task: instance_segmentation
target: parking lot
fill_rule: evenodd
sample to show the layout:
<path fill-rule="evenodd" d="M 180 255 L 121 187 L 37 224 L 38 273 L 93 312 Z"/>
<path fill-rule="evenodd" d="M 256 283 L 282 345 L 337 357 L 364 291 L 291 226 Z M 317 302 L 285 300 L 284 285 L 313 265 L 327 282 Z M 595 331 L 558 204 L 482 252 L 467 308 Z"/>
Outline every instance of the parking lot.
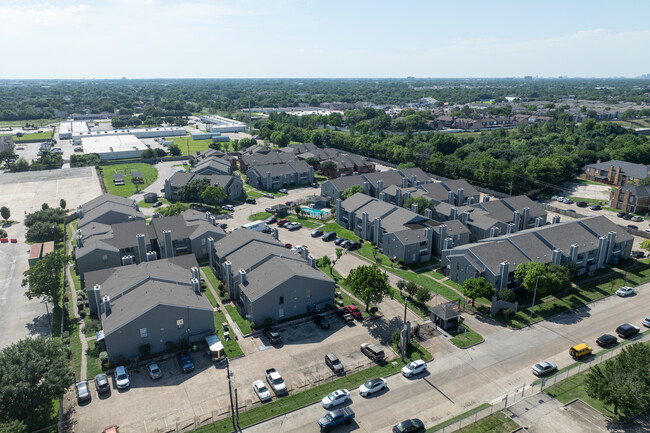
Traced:
<path fill-rule="evenodd" d="M 225 364 L 214 364 L 201 349 L 191 354 L 196 367 L 194 373 L 182 374 L 175 357 L 159 363 L 164 376 L 156 382 L 148 378 L 145 367 L 130 371 L 132 384 L 129 389 L 117 391 L 113 380 L 111 396 L 99 397 L 91 383 L 93 400 L 76 407 L 74 417 L 78 431 L 99 431 L 109 424 L 119 424 L 121 432 L 141 432 L 170 427 L 196 416 L 202 418 L 227 412 L 230 404 Z M 311 319 L 306 319 L 302 324 L 277 327 L 282 337 L 282 343 L 272 346 L 264 335 L 250 336 L 239 342 L 247 356 L 229 362 L 233 387 L 238 389 L 238 400 L 240 408 L 249 407 L 259 401 L 252 388 L 252 382 L 259 379 L 265 381 L 265 369 L 276 368 L 283 377 L 290 393 L 300 391 L 332 376 L 332 372 L 324 363 L 325 354 L 332 352 L 338 356 L 347 371 L 369 366 L 373 363 L 359 351 L 361 343 L 368 342 L 379 344 L 389 338 L 395 325 L 383 319 L 366 322 L 357 322 L 347 325 L 334 314 L 328 317 L 330 329 L 319 329 Z M 396 356 L 388 347 L 382 346 L 388 359 Z M 73 400 L 73 394 L 69 393 L 67 397 Z"/>

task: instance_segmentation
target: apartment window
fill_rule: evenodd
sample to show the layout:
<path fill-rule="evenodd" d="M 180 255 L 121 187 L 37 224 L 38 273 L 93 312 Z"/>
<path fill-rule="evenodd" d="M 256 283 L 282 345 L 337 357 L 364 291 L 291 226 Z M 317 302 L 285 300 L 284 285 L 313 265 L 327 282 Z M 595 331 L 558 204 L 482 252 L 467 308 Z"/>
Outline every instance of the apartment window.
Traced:
<path fill-rule="evenodd" d="M 183 319 L 178 319 L 177 322 L 177 327 L 178 329 L 182 329 L 184 327 L 184 323 Z"/>
<path fill-rule="evenodd" d="M 106 255 L 102 255 L 102 262 L 106 263 L 108 260 L 108 256 Z"/>
<path fill-rule="evenodd" d="M 311 289 L 309 288 L 307 288 L 305 294 L 306 292 L 306 297 L 309 298 L 311 297 Z"/>
<path fill-rule="evenodd" d="M 279 303 L 280 305 L 284 304 L 284 298 L 285 297 L 281 296 L 279 298 Z"/>
<path fill-rule="evenodd" d="M 201 240 L 201 245 L 206 245 L 206 239 L 204 238 L 202 239 Z"/>
<path fill-rule="evenodd" d="M 140 334 L 141 338 L 147 338 L 148 334 L 147 332 L 147 328 L 141 328 L 140 330 Z"/>

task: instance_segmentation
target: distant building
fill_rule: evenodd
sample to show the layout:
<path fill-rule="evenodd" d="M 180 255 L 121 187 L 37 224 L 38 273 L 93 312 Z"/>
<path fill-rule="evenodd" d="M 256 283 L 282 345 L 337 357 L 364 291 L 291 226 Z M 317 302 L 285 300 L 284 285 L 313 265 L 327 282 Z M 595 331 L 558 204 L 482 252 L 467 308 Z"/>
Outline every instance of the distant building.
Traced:
<path fill-rule="evenodd" d="M 133 135 L 113 135 L 111 136 L 97 136 L 82 138 L 81 142 L 84 154 L 97 154 L 101 160 L 127 159 L 134 158 L 140 158 L 143 152 L 149 148 L 143 142 Z"/>
<path fill-rule="evenodd" d="M 164 186 L 165 192 L 165 198 L 171 201 L 176 201 L 185 199 L 180 193 L 180 189 L 192 180 L 197 179 L 209 179 L 210 185 L 223 187 L 226 191 L 227 197 L 226 201 L 232 201 L 237 199 L 244 194 L 243 183 L 239 176 L 234 176 L 218 174 L 198 174 L 194 172 L 187 173 L 183 172 L 175 172 L 170 178 L 165 180 Z"/>
<path fill-rule="evenodd" d="M 208 131 L 213 132 L 220 132 L 224 133 L 229 132 L 243 132 L 247 130 L 247 124 L 231 119 L 216 115 L 204 115 L 200 117 L 200 120 L 206 124 Z"/>
<path fill-rule="evenodd" d="M 615 190 L 610 192 L 610 197 L 609 206 L 613 208 L 632 213 L 644 214 L 650 211 L 650 186 L 641 186 L 626 184 L 627 185 L 620 186 Z"/>
<path fill-rule="evenodd" d="M 650 171 L 647 165 L 640 164 L 617 160 L 611 160 L 609 161 L 586 165 L 584 172 L 581 177 L 585 179 L 611 185 L 615 185 L 620 186 L 629 183 L 637 184 L 642 180 L 650 176 Z"/>
<path fill-rule="evenodd" d="M 8 135 L 9 136 L 0 136 L 0 152 L 13 151 L 14 149 L 14 141 L 12 136 Z"/>
<path fill-rule="evenodd" d="M 314 168 L 304 161 L 292 161 L 287 163 L 260 165 L 256 165 L 249 168 L 246 173 L 247 177 L 247 183 L 256 188 L 264 190 L 274 190 L 293 185 L 308 185 L 314 182 Z"/>

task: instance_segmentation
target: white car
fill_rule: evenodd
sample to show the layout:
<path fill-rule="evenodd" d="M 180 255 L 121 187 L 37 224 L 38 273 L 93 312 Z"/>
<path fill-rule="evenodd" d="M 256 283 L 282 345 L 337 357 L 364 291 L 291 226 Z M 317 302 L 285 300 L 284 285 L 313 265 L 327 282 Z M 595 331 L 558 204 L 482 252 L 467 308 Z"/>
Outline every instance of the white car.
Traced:
<path fill-rule="evenodd" d="M 341 389 L 334 391 L 322 399 L 323 408 L 328 409 L 341 404 L 345 403 L 351 399 L 349 391 L 346 389 Z"/>
<path fill-rule="evenodd" d="M 416 374 L 426 371 L 427 367 L 426 363 L 422 360 L 414 360 L 402 368 L 401 373 L 406 377 L 410 377 Z"/>
<path fill-rule="evenodd" d="M 383 389 L 387 389 L 387 383 L 385 379 L 381 378 L 377 378 L 368 381 L 359 387 L 360 395 L 365 397 L 369 395 L 377 392 Z"/>
<path fill-rule="evenodd" d="M 221 207 L 223 208 L 221 209 L 228 211 L 234 211 L 234 207 L 231 205 L 225 205 Z"/>
<path fill-rule="evenodd" d="M 650 316 L 649 316 L 644 319 L 643 318 L 642 324 L 647 327 L 650 327 Z"/>
<path fill-rule="evenodd" d="M 288 190 L 286 189 L 280 189 L 279 192 L 284 194 L 288 194 Z"/>
<path fill-rule="evenodd" d="M 271 393 L 262 380 L 257 380 L 253 382 L 253 388 L 258 397 L 261 401 L 266 401 L 271 399 L 272 397 Z"/>
<path fill-rule="evenodd" d="M 115 370 L 114 375 L 116 384 L 118 389 L 127 388 L 130 384 L 129 376 L 127 371 L 124 366 L 118 366 Z"/>
<path fill-rule="evenodd" d="M 16 150 L 22 150 L 26 149 L 22 146 L 19 146 L 14 149 Z"/>
<path fill-rule="evenodd" d="M 537 376 L 541 376 L 552 372 L 556 370 L 557 370 L 557 365 L 555 363 L 548 361 L 543 361 L 539 363 L 538 363 L 531 367 L 532 372 Z"/>
<path fill-rule="evenodd" d="M 625 297 L 631 295 L 635 293 L 634 288 L 627 286 L 623 286 L 625 287 L 622 287 L 616 291 L 616 295 L 620 296 L 621 297 Z"/>
<path fill-rule="evenodd" d="M 301 245 L 298 245 L 291 248 L 291 251 L 294 251 L 298 253 L 302 253 L 303 249 L 304 251 L 305 246 Z"/>

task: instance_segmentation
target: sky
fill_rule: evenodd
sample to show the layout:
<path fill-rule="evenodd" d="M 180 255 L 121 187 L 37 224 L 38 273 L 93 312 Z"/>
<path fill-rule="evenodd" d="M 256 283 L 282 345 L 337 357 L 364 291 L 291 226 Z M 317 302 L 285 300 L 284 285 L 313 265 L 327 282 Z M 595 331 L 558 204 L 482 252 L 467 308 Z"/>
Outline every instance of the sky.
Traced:
<path fill-rule="evenodd" d="M 294 78 L 515 77 L 529 75 L 543 77 L 635 77 L 650 72 L 650 2 L 618 0 L 470 1 L 296 0 L 52 0 L 48 2 L 28 0 L 0 0 L 0 57 L 4 65 L 0 70 L 0 79 L 203 78 Z"/>

